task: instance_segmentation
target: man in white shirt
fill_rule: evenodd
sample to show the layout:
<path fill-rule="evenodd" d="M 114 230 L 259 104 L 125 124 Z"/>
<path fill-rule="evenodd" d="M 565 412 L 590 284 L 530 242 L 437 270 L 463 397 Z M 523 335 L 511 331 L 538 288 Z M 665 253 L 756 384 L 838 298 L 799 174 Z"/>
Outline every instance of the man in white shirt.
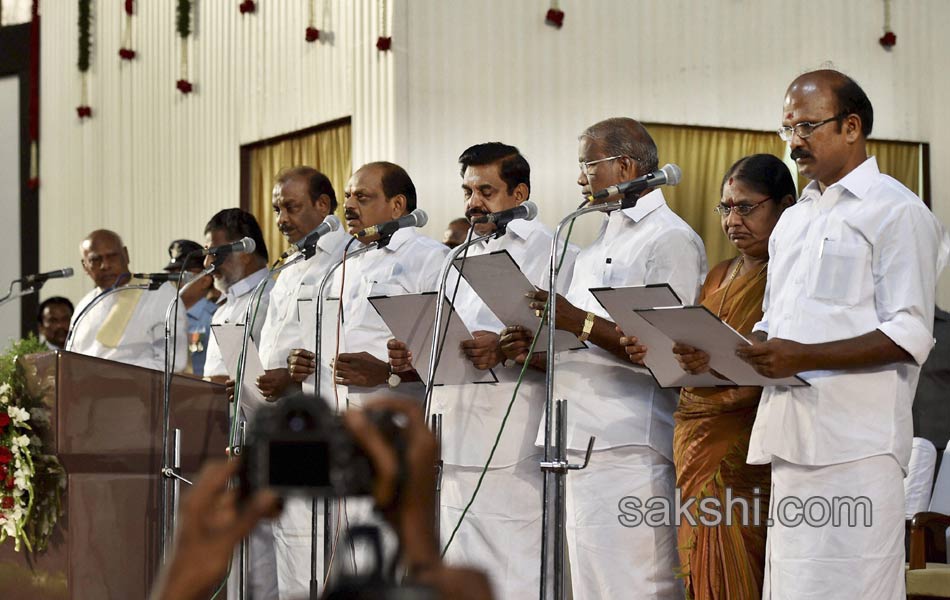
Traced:
<path fill-rule="evenodd" d="M 868 600 L 904 598 L 904 496 L 902 479 L 908 465 L 912 441 L 911 407 L 920 369 L 931 348 L 936 277 L 945 264 L 950 243 L 945 230 L 919 198 L 894 179 L 879 172 L 876 160 L 867 156 L 866 141 L 873 124 L 872 104 L 856 82 L 837 71 L 825 70 L 803 74 L 792 82 L 785 97 L 781 135 L 789 144 L 800 173 L 811 180 L 798 203 L 785 211 L 770 238 L 770 262 L 763 320 L 755 326 L 757 344 L 736 351 L 765 376 L 782 377 L 800 373 L 810 387 L 765 387 L 752 433 L 748 463 L 772 463 L 772 523 L 767 540 L 764 598 L 860 598 Z M 824 520 L 796 522 L 796 518 L 821 519 L 821 510 L 802 511 L 817 499 L 829 510 L 843 496 L 868 502 L 837 526 Z"/>
<path fill-rule="evenodd" d="M 299 384 L 293 381 L 288 366 L 288 358 L 295 348 L 313 348 L 315 332 L 305 323 L 311 323 L 317 289 L 329 269 L 342 258 L 343 249 L 350 237 L 342 229 L 325 235 L 317 241 L 313 256 L 282 271 L 270 292 L 266 318 L 260 334 L 260 357 L 266 373 L 257 380 L 257 386 L 265 397 L 278 398 L 300 390 Z M 299 166 L 282 171 L 277 177 L 272 202 L 277 218 L 277 227 L 291 245 L 299 242 L 337 209 L 336 194 L 329 179 L 322 173 L 311 167 Z M 285 598 L 306 597 L 309 592 L 311 539 L 311 503 L 309 499 L 287 498 L 280 516 L 272 522 L 280 597 Z M 318 552 L 322 552 L 322 529 L 318 544 Z M 317 563 L 323 565 L 321 556 Z"/>
<path fill-rule="evenodd" d="M 215 287 L 222 292 L 222 302 L 212 318 L 212 326 L 234 323 L 244 325 L 248 305 L 257 286 L 268 277 L 268 251 L 260 228 L 253 215 L 240 209 L 232 208 L 223 210 L 214 215 L 205 227 L 206 247 L 222 246 L 249 237 L 255 241 L 254 253 L 230 253 L 218 258 L 210 255 L 206 258 L 206 267 L 216 260 L 217 267 L 213 273 Z M 269 600 L 278 600 L 277 564 L 271 522 L 260 522 L 252 532 L 249 539 L 249 561 L 248 576 L 250 597 Z M 205 377 L 223 383 L 229 379 L 229 366 L 225 364 L 218 342 L 213 333 L 209 340 L 204 370 Z M 259 343 L 273 281 L 269 281 L 263 293 L 252 328 L 251 339 Z M 238 563 L 237 557 L 232 565 L 232 572 L 228 582 L 228 595 L 237 597 Z M 242 400 L 244 416 L 252 414 L 254 408 L 246 397 Z"/>
<path fill-rule="evenodd" d="M 175 285 L 167 282 L 154 291 L 134 288 L 128 284 L 145 284 L 145 281 L 132 281 L 129 269 L 129 253 L 120 236 L 110 230 L 95 230 L 81 242 L 82 265 L 85 271 L 97 286 L 80 300 L 73 315 L 70 327 L 73 332 L 69 350 L 80 353 L 157 370 L 164 370 L 165 352 L 164 324 L 167 307 L 176 299 Z M 179 306 L 177 323 L 177 341 L 174 371 L 184 370 L 188 358 L 186 312 L 184 306 Z M 121 289 L 109 295 L 86 311 L 87 306 L 100 294 L 108 289 Z"/>
<path fill-rule="evenodd" d="M 589 343 L 589 349 L 563 352 L 556 357 L 556 397 L 569 400 L 567 431 L 568 449 L 573 463 L 581 462 L 590 436 L 596 436 L 596 445 L 588 468 L 567 475 L 567 533 L 574 598 L 682 598 L 685 591 L 673 572 L 677 565 L 676 534 L 672 524 L 626 526 L 618 506 L 635 497 L 643 505 L 656 496 L 672 503 L 676 479 L 672 459 L 672 417 L 677 397 L 675 390 L 660 389 L 646 368 L 628 363 L 613 322 L 588 290 L 600 287 L 617 287 L 667 283 L 685 305 L 694 303 L 707 269 L 704 246 L 695 232 L 668 207 L 659 188 L 640 197 L 635 207 L 606 214 L 596 241 L 579 252 L 567 297 L 558 297 L 556 328 L 568 331 Z M 611 118 L 589 127 L 579 138 L 580 187 L 585 198 L 594 192 L 657 170 L 657 148 L 644 126 L 629 118 Z M 506 330 L 502 342 L 507 354 L 524 361 L 530 333 Z M 539 291 L 531 304 L 539 313 L 548 294 Z M 544 355 L 535 355 L 532 362 L 543 369 Z"/>
<path fill-rule="evenodd" d="M 528 370 L 520 387 L 499 443 L 474 503 L 469 509 L 445 556 L 453 563 L 474 565 L 487 571 L 498 598 L 525 598 L 537 595 L 539 588 L 543 477 L 538 464 L 543 456 L 534 441 L 543 418 L 545 391 L 543 372 Z M 499 383 L 435 387 L 432 399 L 432 412 L 443 416 L 441 518 L 442 544 L 448 541 L 473 493 L 506 414 L 523 366 L 515 364 L 503 365 L 498 334 L 504 327 L 464 281 L 454 307 L 472 331 L 475 339 L 463 342 L 463 350 L 478 369 L 493 368 Z M 469 220 L 516 207 L 530 198 L 530 166 L 517 148 L 496 142 L 480 144 L 466 149 L 459 158 L 466 216 Z M 511 220 L 502 236 L 470 246 L 468 257 L 507 251 L 534 285 L 547 288 L 552 231 L 539 220 Z M 405 343 L 390 341 L 390 360 L 396 373 L 411 368 Z M 570 246 L 561 269 L 562 292 L 567 290 L 578 249 Z M 475 235 L 486 235 L 497 229 L 495 224 L 475 224 Z"/>

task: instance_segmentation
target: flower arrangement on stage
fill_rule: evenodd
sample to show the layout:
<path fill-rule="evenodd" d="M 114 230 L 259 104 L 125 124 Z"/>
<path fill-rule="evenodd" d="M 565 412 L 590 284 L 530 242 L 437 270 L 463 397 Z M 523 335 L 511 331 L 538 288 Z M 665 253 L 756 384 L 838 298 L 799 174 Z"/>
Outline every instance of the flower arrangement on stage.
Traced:
<path fill-rule="evenodd" d="M 45 453 L 42 440 L 50 427 L 50 409 L 44 405 L 42 398 L 31 395 L 26 384 L 26 373 L 17 360 L 19 356 L 48 351 L 47 346 L 32 336 L 12 344 L 7 352 L 0 356 L 0 544 L 11 538 L 18 553 L 23 548 L 36 553 L 45 549 L 62 512 L 62 493 L 65 488 L 65 473 L 55 456 Z"/>

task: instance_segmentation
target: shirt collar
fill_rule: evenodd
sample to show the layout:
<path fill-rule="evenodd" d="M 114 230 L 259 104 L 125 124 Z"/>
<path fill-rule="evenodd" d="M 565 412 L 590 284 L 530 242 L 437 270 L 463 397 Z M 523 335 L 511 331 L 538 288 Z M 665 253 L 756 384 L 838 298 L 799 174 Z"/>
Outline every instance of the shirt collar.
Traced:
<path fill-rule="evenodd" d="M 650 213 L 666 204 L 665 198 L 660 188 L 657 188 L 649 193 L 639 198 L 636 206 L 622 210 L 623 214 L 635 222 L 638 222 Z"/>
<path fill-rule="evenodd" d="M 239 298 L 251 292 L 260 282 L 266 278 L 269 272 L 266 267 L 255 272 L 234 284 L 229 287 L 226 295 L 230 298 Z"/>
<path fill-rule="evenodd" d="M 341 227 L 339 230 L 331 232 L 328 234 L 320 237 L 317 242 L 317 247 L 322 251 L 326 253 L 333 253 L 339 246 L 343 242 L 345 237 L 349 237 L 345 230 Z"/>
<path fill-rule="evenodd" d="M 535 219 L 531 220 L 519 219 L 513 220 L 506 225 L 506 235 L 511 234 L 520 239 L 525 240 L 540 227 L 543 225 L 538 221 L 536 216 Z"/>
<path fill-rule="evenodd" d="M 828 187 L 841 186 L 857 198 L 863 198 L 879 176 L 880 172 L 875 156 L 871 156 L 837 182 Z M 818 198 L 822 195 L 818 181 L 811 181 L 803 190 L 801 200 L 812 200 Z"/>
<path fill-rule="evenodd" d="M 413 227 L 408 227 L 397 230 L 392 236 L 389 242 L 383 249 L 395 252 L 404 244 L 410 241 L 419 235 L 417 228 Z"/>

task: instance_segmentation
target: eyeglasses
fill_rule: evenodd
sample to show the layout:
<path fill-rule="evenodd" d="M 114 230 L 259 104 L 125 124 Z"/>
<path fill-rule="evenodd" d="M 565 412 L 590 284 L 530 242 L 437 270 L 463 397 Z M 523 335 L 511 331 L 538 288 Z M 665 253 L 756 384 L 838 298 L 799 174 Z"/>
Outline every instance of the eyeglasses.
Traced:
<path fill-rule="evenodd" d="M 580 160 L 578 164 L 581 171 L 586 174 L 590 171 L 590 167 L 599 163 L 610 161 L 627 157 L 623 155 L 616 155 L 610 157 L 584 162 Z"/>
<path fill-rule="evenodd" d="M 825 124 L 842 119 L 848 113 L 843 113 L 815 123 L 804 122 L 796 124 L 792 126 L 784 126 L 779 128 L 776 132 L 783 141 L 787 142 L 791 142 L 795 134 L 800 138 L 805 139 L 811 136 L 817 128 Z"/>
<path fill-rule="evenodd" d="M 769 201 L 772 198 L 767 198 L 762 201 L 754 204 L 744 203 L 733 205 L 726 205 L 721 203 L 714 207 L 714 211 L 719 214 L 723 218 L 727 218 L 734 210 L 739 216 L 743 217 L 748 216 L 753 210 Z"/>

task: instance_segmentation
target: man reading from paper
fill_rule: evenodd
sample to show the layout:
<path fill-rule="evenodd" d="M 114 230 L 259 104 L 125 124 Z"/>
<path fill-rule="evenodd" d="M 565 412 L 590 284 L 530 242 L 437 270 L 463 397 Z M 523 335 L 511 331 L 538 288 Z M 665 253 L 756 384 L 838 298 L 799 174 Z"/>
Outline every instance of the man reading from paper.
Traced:
<path fill-rule="evenodd" d="M 455 564 L 471 564 L 487 570 L 499 598 L 525 598 L 535 596 L 539 590 L 542 501 L 542 475 L 538 466 L 542 456 L 534 441 L 543 417 L 545 393 L 543 373 L 528 370 L 508 417 L 504 432 L 474 504 L 470 507 L 445 557 Z M 500 383 L 435 387 L 432 398 L 432 413 L 443 415 L 443 468 L 441 522 L 443 545 L 447 542 L 472 495 L 507 412 L 522 367 L 511 361 L 507 366 L 499 364 L 505 359 L 498 346 L 499 333 L 504 326 L 464 282 L 454 307 L 473 331 L 474 339 L 463 342 L 461 347 L 477 369 L 494 369 Z M 466 217 L 473 219 L 519 206 L 530 197 L 530 165 L 516 147 L 495 142 L 471 146 L 459 158 Z M 506 250 L 533 284 L 546 287 L 552 231 L 538 220 L 512 220 L 501 237 L 477 243 L 467 250 L 470 257 Z M 392 370 L 408 378 L 412 359 L 404 343 L 393 339 L 389 344 Z M 570 280 L 578 248 L 570 246 L 562 268 L 564 292 Z M 498 228 L 492 223 L 474 225 L 476 235 L 488 235 Z"/>
<path fill-rule="evenodd" d="M 810 179 L 797 204 L 787 209 L 773 231 L 769 245 L 770 259 L 762 320 L 754 326 L 756 344 L 736 351 L 762 375 L 780 377 L 802 373 L 810 387 L 766 387 L 757 411 L 747 461 L 753 464 L 772 463 L 772 504 L 780 507 L 767 537 L 764 598 L 861 598 L 867 600 L 904 598 L 904 478 L 912 445 L 912 404 L 920 370 L 931 349 L 936 279 L 946 262 L 950 241 L 942 225 L 914 193 L 879 170 L 876 159 L 867 155 L 866 140 L 874 124 L 872 104 L 855 80 L 835 70 L 821 70 L 798 76 L 786 91 L 780 135 L 788 143 L 800 174 Z M 795 511 L 782 511 L 781 506 L 819 497 L 830 503 L 845 497 L 868 499 L 867 513 L 840 525 L 794 521 Z"/>
<path fill-rule="evenodd" d="M 604 215 L 600 232 L 593 243 L 579 252 L 567 297 L 558 296 L 556 328 L 571 332 L 592 346 L 587 349 L 560 353 L 557 358 L 556 397 L 569 400 L 568 443 L 570 462 L 581 463 L 590 436 L 596 436 L 596 447 L 588 467 L 567 476 L 567 533 L 574 598 L 683 598 L 683 587 L 673 572 L 677 564 L 676 535 L 671 523 L 653 527 L 618 509 L 624 499 L 635 498 L 642 504 L 657 496 L 672 501 L 675 479 L 672 451 L 672 414 L 677 400 L 674 391 L 660 389 L 646 368 L 629 364 L 614 324 L 588 289 L 668 283 L 685 305 L 694 302 L 707 269 L 702 240 L 667 204 L 660 188 L 641 196 L 636 206 Z M 580 174 L 577 181 L 585 198 L 601 189 L 656 171 L 658 164 L 657 148 L 651 136 L 639 122 L 626 118 L 611 118 L 593 125 L 580 135 L 578 149 Z M 524 361 L 533 332 L 509 328 L 502 337 L 502 347 L 508 356 Z M 548 293 L 536 292 L 530 302 L 540 316 Z M 535 354 L 534 364 L 544 367 L 544 354 Z"/>
<path fill-rule="evenodd" d="M 80 247 L 83 268 L 96 287 L 80 300 L 73 315 L 70 327 L 72 334 L 70 351 L 163 371 L 165 362 L 165 317 L 167 308 L 176 298 L 176 286 L 167 282 L 154 291 L 139 288 L 147 281 L 131 280 L 129 253 L 120 236 L 113 231 L 101 229 L 91 232 L 82 242 Z M 181 304 L 178 308 L 176 351 L 174 371 L 184 370 L 188 359 L 186 310 Z M 118 290 L 110 294 L 86 311 L 95 298 L 105 291 Z"/>

